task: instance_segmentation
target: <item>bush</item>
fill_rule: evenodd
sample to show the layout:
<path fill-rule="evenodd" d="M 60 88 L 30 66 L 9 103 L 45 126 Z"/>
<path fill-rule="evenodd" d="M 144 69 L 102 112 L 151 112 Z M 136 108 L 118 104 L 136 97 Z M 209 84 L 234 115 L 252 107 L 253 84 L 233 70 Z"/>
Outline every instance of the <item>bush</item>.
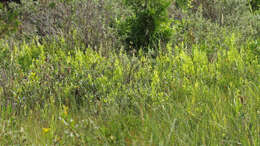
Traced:
<path fill-rule="evenodd" d="M 14 32 L 18 30 L 18 27 L 20 23 L 19 22 L 18 17 L 19 13 L 15 9 L 9 8 L 8 8 L 1 3 L 0 4 L 0 38 L 1 38 Z"/>
<path fill-rule="evenodd" d="M 133 0 L 126 0 L 125 3 L 126 6 L 129 6 L 132 11 L 132 15 L 128 16 L 124 21 L 120 22 L 120 26 L 119 33 L 120 37 L 123 37 L 123 41 L 125 42 L 127 52 L 128 51 L 137 50 L 142 49 L 148 52 L 148 48 L 157 49 L 160 47 L 160 44 L 166 44 L 170 39 L 172 35 L 172 30 L 170 26 L 171 21 L 168 17 L 167 10 L 171 2 L 167 0 Z"/>
<path fill-rule="evenodd" d="M 172 15 L 175 19 L 177 14 L 177 19 L 175 20 L 176 32 L 173 43 L 175 45 L 184 45 L 190 53 L 193 45 L 199 45 L 199 48 L 207 50 L 209 57 L 210 55 L 213 60 L 215 52 L 219 49 L 229 49 L 229 44 L 225 43 L 226 39 L 232 37 L 232 33 L 236 34 L 234 42 L 235 48 L 239 49 L 245 42 L 259 38 L 259 33 L 260 25 L 258 16 L 251 13 L 247 5 L 247 1 L 238 1 L 234 0 L 222 1 L 202 1 L 194 1 L 192 7 L 188 10 L 178 14 L 178 9 L 173 7 L 170 13 L 176 13 Z M 182 17 L 178 17 L 179 14 Z"/>
<path fill-rule="evenodd" d="M 102 48 L 102 51 L 106 52 L 114 47 L 115 41 L 114 30 L 110 29 L 110 23 L 114 17 L 116 9 L 112 9 L 110 8 L 117 4 L 114 2 L 102 0 L 98 1 L 88 0 L 74 0 L 64 1 L 58 0 L 48 1 L 44 1 L 22 0 L 20 5 L 15 10 L 20 13 L 17 17 L 21 24 L 19 29 L 20 31 L 16 33 L 14 39 L 21 41 L 28 41 L 37 37 L 42 41 L 45 40 L 52 41 L 58 39 L 58 36 L 63 36 L 68 45 L 67 48 L 72 48 L 75 44 L 80 42 L 86 46 L 97 50 Z M 78 39 L 71 39 L 75 37 Z"/>

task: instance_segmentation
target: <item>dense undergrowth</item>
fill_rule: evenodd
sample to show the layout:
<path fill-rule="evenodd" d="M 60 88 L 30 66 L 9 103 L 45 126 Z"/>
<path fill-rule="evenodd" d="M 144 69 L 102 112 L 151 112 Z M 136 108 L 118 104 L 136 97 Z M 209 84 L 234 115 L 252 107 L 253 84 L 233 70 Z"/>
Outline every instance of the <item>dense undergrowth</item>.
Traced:
<path fill-rule="evenodd" d="M 18 32 L 9 32 L 0 36 L 0 74 L 0 145 L 260 145 L 260 73 L 259 16 L 257 12 L 253 12 L 244 1 L 229 0 L 221 2 L 214 1 L 195 1 L 198 3 L 176 1 L 172 2 L 169 8 L 167 21 L 160 21 L 163 26 L 156 22 L 157 28 L 151 35 L 159 45 L 133 44 L 124 40 L 138 33 L 129 32 L 134 29 L 139 30 L 135 15 L 125 3 L 115 1 L 74 0 L 66 1 L 29 2 L 19 6 L 15 5 L 20 23 L 13 23 L 18 21 L 9 21 L 15 26 L 19 24 Z M 156 35 L 166 31 L 171 31 L 166 41 L 160 41 L 162 35 Z M 12 14 L 0 12 L 0 18 Z M 154 12 L 150 9 L 144 12 L 152 16 Z M 232 13 L 222 10 L 224 4 Z M 130 20 L 133 26 L 125 27 Z M 148 17 L 156 20 L 160 17 Z M 0 24 L 10 22 L 2 20 Z M 8 26 L 1 26 L 0 31 Z M 215 7 L 209 4 L 215 2 Z M 142 34 L 138 37 L 148 37 Z"/>

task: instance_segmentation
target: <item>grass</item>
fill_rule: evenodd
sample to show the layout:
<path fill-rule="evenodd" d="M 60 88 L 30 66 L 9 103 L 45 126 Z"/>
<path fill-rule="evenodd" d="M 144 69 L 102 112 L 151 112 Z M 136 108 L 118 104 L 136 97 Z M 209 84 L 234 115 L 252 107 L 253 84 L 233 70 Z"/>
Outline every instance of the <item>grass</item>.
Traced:
<path fill-rule="evenodd" d="M 147 145 L 259 145 L 259 101 L 260 94 L 259 77 L 259 57 L 254 50 L 260 48 L 250 48 L 250 43 L 239 51 L 231 45 L 229 50 L 219 49 L 216 53 L 215 60 L 208 59 L 206 51 L 194 46 L 192 53 L 188 52 L 181 46 L 174 48 L 175 54 L 170 53 L 174 50 L 169 44 L 167 48 L 168 52 L 163 51 L 155 58 L 148 55 L 130 56 L 122 51 L 118 54 L 110 52 L 109 56 L 105 56 L 88 48 L 80 47 L 86 51 L 74 48 L 75 51 L 68 51 L 61 46 L 67 46 L 62 40 L 58 42 L 40 44 L 35 40 L 28 44 L 16 45 L 12 48 L 4 43 L 0 46 L 2 54 L 1 67 L 2 74 L 0 93 L 1 100 L 0 139 L 1 145 L 14 145 L 18 144 L 27 145 Z"/>
<path fill-rule="evenodd" d="M 212 1 L 187 1 L 183 3 L 175 0 L 170 6 L 169 12 L 169 24 L 155 22 L 158 28 L 156 31 L 171 31 L 169 38 L 166 42 L 161 42 L 160 35 L 151 35 L 157 38 L 154 50 L 148 43 L 147 48 L 131 50 L 133 46 L 141 46 L 130 41 L 130 47 L 124 43 L 129 36 L 138 43 L 144 43 L 136 39 L 134 27 L 143 30 L 138 24 L 132 23 L 138 13 L 134 14 L 122 1 L 93 1 L 89 0 L 65 1 L 36 1 L 25 1 L 20 5 L 12 3 L 9 9 L 0 8 L 0 18 L 8 18 L 1 21 L 0 28 L 3 32 L 0 39 L 0 145 L 144 145 L 250 145 L 255 146 L 260 145 L 260 48 L 258 12 L 251 13 L 246 1 L 238 1 L 234 0 L 213 2 L 217 5 L 211 5 Z M 135 26 L 128 26 L 128 21 Z M 147 39 L 145 35 L 141 34 L 143 39 Z M 152 7 L 149 13 L 154 14 Z"/>

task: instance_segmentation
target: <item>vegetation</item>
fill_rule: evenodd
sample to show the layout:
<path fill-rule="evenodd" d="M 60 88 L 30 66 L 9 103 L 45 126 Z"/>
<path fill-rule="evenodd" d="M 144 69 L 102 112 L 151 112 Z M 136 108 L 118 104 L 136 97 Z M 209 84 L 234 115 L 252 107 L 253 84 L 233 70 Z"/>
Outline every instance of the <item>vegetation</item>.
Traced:
<path fill-rule="evenodd" d="M 166 44 L 170 39 L 172 34 L 172 30 L 170 27 L 170 22 L 168 17 L 167 10 L 171 2 L 166 0 L 125 0 L 125 4 L 131 8 L 133 12 L 133 15 L 126 18 L 125 22 L 122 22 L 120 30 L 120 37 L 124 37 L 123 38 L 126 44 L 126 50 L 137 50 L 141 49 L 146 51 L 150 48 L 157 49 L 160 47 L 160 43 Z"/>
<path fill-rule="evenodd" d="M 21 0 L 21 4 L 10 3 L 6 6 L 1 6 L 0 13 L 0 145 L 260 145 L 260 49 L 259 10 L 252 11 L 253 2 L 246 0 L 224 0 L 220 1 L 210 0 L 186 1 L 174 0 L 170 1 L 164 0 L 110 0 L 59 0 L 45 1 Z"/>

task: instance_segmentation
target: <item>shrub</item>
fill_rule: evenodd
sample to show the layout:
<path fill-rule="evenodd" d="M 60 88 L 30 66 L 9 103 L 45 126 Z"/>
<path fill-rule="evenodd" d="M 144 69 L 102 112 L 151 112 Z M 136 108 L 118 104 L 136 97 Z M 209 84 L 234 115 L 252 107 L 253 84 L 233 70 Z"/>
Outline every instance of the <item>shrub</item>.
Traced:
<path fill-rule="evenodd" d="M 182 12 L 180 17 L 175 21 L 176 31 L 174 38 L 176 38 L 172 44 L 179 45 L 184 44 L 188 51 L 191 52 L 192 46 L 195 45 L 199 45 L 199 48 L 206 50 L 211 59 L 210 60 L 214 58 L 214 53 L 219 49 L 229 49 L 229 45 L 225 42 L 228 38 L 232 37 L 232 33 L 235 33 L 236 35 L 234 42 L 235 47 L 238 49 L 247 41 L 252 40 L 259 38 L 259 34 L 260 24 L 258 20 L 258 16 L 251 13 L 247 5 L 247 1 L 238 1 L 234 0 L 220 1 L 202 1 L 198 0 L 193 2 L 192 8 L 186 11 Z M 171 10 L 171 13 L 178 12 L 176 8 Z M 173 13 L 173 17 L 177 18 L 176 17 Z M 210 14 L 212 11 L 212 15 Z"/>
<path fill-rule="evenodd" d="M 10 35 L 9 34 L 16 31 L 17 30 L 18 30 L 19 23 L 18 19 L 18 15 L 19 13 L 15 9 L 11 9 L 7 8 L 1 3 L 0 4 L 0 38 L 1 38 L 6 35 Z"/>
<path fill-rule="evenodd" d="M 120 22 L 120 27 L 119 31 L 120 37 L 123 37 L 123 41 L 125 42 L 127 51 L 143 49 L 147 52 L 148 48 L 158 49 L 161 43 L 166 43 L 169 41 L 172 34 L 172 30 L 170 27 L 170 19 L 168 18 L 167 9 L 171 2 L 168 0 L 126 0 L 125 3 L 126 6 L 129 6 L 132 11 L 132 15 L 128 16 L 124 21 Z"/>
<path fill-rule="evenodd" d="M 63 36 L 68 45 L 67 48 L 73 48 L 76 43 L 81 43 L 96 50 L 100 48 L 107 50 L 113 48 L 114 39 L 114 35 L 113 30 L 111 30 L 109 26 L 110 22 L 114 16 L 117 9 L 112 9 L 116 3 L 114 2 L 102 0 L 98 1 L 88 0 L 63 0 L 43 1 L 25 0 L 21 0 L 22 4 L 18 6 L 15 10 L 19 12 L 19 21 L 21 22 L 20 29 L 21 31 L 17 32 L 14 38 L 16 40 L 24 40 L 29 41 L 37 36 L 42 42 L 43 40 L 52 41 L 58 39 L 58 36 Z M 73 39 L 75 37 L 78 39 Z"/>

